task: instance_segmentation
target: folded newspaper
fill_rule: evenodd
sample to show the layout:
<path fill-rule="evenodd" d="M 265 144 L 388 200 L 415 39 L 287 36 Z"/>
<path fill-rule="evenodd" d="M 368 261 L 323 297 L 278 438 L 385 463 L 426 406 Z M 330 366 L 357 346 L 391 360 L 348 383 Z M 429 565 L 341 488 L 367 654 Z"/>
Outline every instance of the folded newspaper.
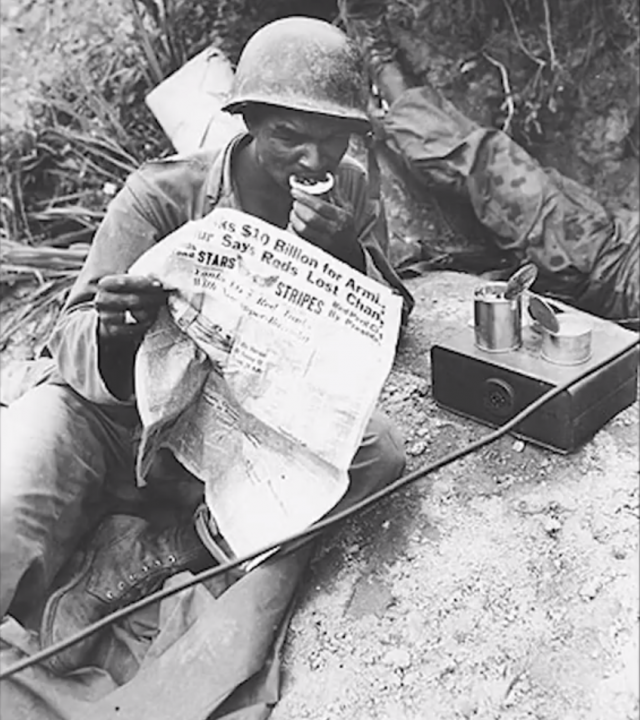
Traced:
<path fill-rule="evenodd" d="M 136 398 L 144 430 L 138 461 L 138 480 L 143 485 L 156 450 L 169 447 L 179 462 L 205 484 L 205 500 L 221 533 L 237 556 L 252 552 L 311 525 L 335 506 L 348 488 L 348 469 L 393 362 L 400 322 L 402 300 L 389 289 L 293 234 L 237 210 L 218 208 L 200 220 L 189 222 L 153 247 L 134 264 L 130 273 L 155 277 L 172 290 L 168 304 L 144 339 L 136 359 Z"/>

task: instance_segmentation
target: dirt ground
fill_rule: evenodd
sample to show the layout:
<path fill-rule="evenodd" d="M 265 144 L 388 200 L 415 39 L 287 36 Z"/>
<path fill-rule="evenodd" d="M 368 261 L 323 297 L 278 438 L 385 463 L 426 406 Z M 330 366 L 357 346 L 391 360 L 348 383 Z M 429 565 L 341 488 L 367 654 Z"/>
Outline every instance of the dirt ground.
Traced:
<path fill-rule="evenodd" d="M 640 716 L 638 694 L 639 608 L 638 531 L 638 402 L 634 403 L 574 454 L 564 457 L 509 436 L 419 482 L 328 537 L 309 570 L 309 581 L 286 643 L 282 695 L 272 720 L 451 720 L 462 718 L 513 720 L 637 720 Z M 409 282 L 418 304 L 381 401 L 404 435 L 411 470 L 486 433 L 487 429 L 437 408 L 430 389 L 429 347 L 454 324 L 467 322 L 474 277 L 450 273 L 435 273 Z M 46 4 L 13 0 L 2 6 L 2 123 L 28 123 L 26 104 L 35 80 L 60 71 L 65 63 L 104 42 L 130 43 L 132 25 L 115 3 L 55 0 Z M 539 145 L 539 156 L 555 159 L 562 170 L 604 192 L 608 201 L 637 207 L 637 160 L 620 151 L 632 114 L 634 99 L 624 107 L 612 101 L 601 115 L 577 116 L 568 133 L 582 154 L 569 153 L 566 142 Z M 450 54 L 427 70 L 430 79 L 468 106 L 462 108 L 480 121 L 488 110 L 478 101 L 487 85 L 477 76 L 466 88 L 450 79 L 461 59 Z M 406 209 L 390 203 L 391 231 L 404 234 L 407 226 Z M 38 345 L 12 344 L 2 358 L 31 356 Z M 412 59 L 418 69 L 428 55 L 427 45 Z M 415 14 L 421 3 L 397 2 Z M 401 23 L 395 32 L 406 43 Z"/>
<path fill-rule="evenodd" d="M 313 564 L 308 589 L 293 624 L 286 650 L 283 695 L 272 720 L 451 720 L 462 718 L 513 720 L 630 720 L 638 718 L 638 403 L 621 413 L 578 452 L 565 456 L 507 437 L 417 483 L 329 538 Z M 394 369 L 383 393 L 382 404 L 404 433 L 411 471 L 482 436 L 488 430 L 437 407 L 431 393 L 428 347 L 470 318 L 469 299 L 479 280 L 466 275 L 445 272 L 410 281 L 418 304 Z"/>

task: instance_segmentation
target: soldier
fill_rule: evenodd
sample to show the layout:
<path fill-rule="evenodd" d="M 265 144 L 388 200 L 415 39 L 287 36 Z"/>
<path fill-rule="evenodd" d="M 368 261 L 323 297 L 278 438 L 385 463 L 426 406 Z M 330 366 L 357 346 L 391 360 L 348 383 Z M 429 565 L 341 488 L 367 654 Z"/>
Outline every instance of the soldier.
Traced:
<path fill-rule="evenodd" d="M 170 454 L 157 456 L 155 479 L 168 485 L 172 503 L 180 506 L 179 519 L 158 529 L 141 516 L 112 512 L 125 500 L 143 511 L 154 486 L 154 473 L 144 494 L 135 485 L 136 434 L 139 428 L 133 374 L 135 352 L 168 296 L 158 281 L 126 274 L 134 261 L 153 245 L 189 220 L 201 218 L 216 207 L 234 207 L 295 233 L 357 269 L 391 285 L 403 297 L 407 314 L 413 301 L 379 248 L 386 245 L 383 211 L 370 192 L 365 169 L 345 156 L 351 134 L 369 132 L 364 64 L 355 45 L 339 29 L 319 20 L 291 18 L 267 24 L 250 39 L 239 60 L 229 112 L 241 113 L 248 129 L 220 150 L 150 162 L 134 173 L 111 203 L 49 344 L 56 367 L 50 376 L 9 406 L 2 423 L 2 482 L 0 566 L 0 615 L 51 592 L 57 573 L 75 552 L 74 559 L 45 606 L 41 632 L 44 645 L 63 639 L 118 608 L 157 588 L 170 575 L 184 569 L 197 570 L 213 563 L 206 529 L 194 529 L 194 508 L 201 505 L 202 487 Z M 397 478 L 405 465 L 401 441 L 387 417 L 375 412 L 350 468 L 350 487 L 340 506 L 344 507 Z M 87 662 L 97 640 L 94 635 L 51 658 L 51 667 L 60 673 L 72 670 Z M 289 187 L 291 174 L 315 181 L 328 173 L 335 175 L 335 188 L 322 199 Z M 88 532 L 90 539 L 79 548 L 79 542 Z"/>
<path fill-rule="evenodd" d="M 640 301 L 640 238 L 638 212 L 622 209 L 610 214 L 583 186 L 552 169 L 545 169 L 503 131 L 481 127 L 461 113 L 431 86 L 412 87 L 402 72 L 385 18 L 386 0 L 339 0 L 340 9 L 348 31 L 360 44 L 366 56 L 371 77 L 389 107 L 380 120 L 380 129 L 384 145 L 409 171 L 416 184 L 426 192 L 441 191 L 452 192 L 465 201 L 498 247 L 518 263 L 534 262 L 540 271 L 536 290 L 559 298 L 589 312 L 637 327 Z"/>

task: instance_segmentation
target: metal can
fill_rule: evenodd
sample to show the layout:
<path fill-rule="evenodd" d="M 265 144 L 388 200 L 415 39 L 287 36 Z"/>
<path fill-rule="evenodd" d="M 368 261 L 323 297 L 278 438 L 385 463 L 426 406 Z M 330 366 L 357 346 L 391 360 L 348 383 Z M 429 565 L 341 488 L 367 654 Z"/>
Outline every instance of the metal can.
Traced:
<path fill-rule="evenodd" d="M 493 282 L 476 289 L 474 296 L 474 317 L 475 343 L 478 348 L 487 352 L 495 353 L 506 352 L 519 348 L 522 342 L 522 331 L 521 327 L 522 307 L 521 295 L 509 300 L 504 297 L 507 282 Z"/>
<path fill-rule="evenodd" d="M 555 333 L 543 328 L 542 333 L 541 356 L 549 362 L 559 365 L 571 366 L 580 364 L 587 361 L 591 356 L 592 327 L 588 320 L 574 313 L 561 313 L 556 316 L 560 327 Z"/>

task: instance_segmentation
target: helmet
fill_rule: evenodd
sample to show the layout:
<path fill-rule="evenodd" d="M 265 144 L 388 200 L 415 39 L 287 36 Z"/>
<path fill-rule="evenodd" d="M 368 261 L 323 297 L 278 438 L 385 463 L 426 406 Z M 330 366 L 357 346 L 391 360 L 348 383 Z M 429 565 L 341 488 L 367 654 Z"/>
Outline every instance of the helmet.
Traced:
<path fill-rule="evenodd" d="M 364 61 L 357 47 L 349 37 L 336 27 L 324 21 L 305 17 L 289 17 L 266 24 L 250 38 L 240 56 L 229 101 L 223 109 L 233 113 L 241 112 L 250 103 L 268 104 L 303 111 L 323 114 L 361 122 L 364 130 L 370 127 L 366 111 L 368 91 Z"/>

